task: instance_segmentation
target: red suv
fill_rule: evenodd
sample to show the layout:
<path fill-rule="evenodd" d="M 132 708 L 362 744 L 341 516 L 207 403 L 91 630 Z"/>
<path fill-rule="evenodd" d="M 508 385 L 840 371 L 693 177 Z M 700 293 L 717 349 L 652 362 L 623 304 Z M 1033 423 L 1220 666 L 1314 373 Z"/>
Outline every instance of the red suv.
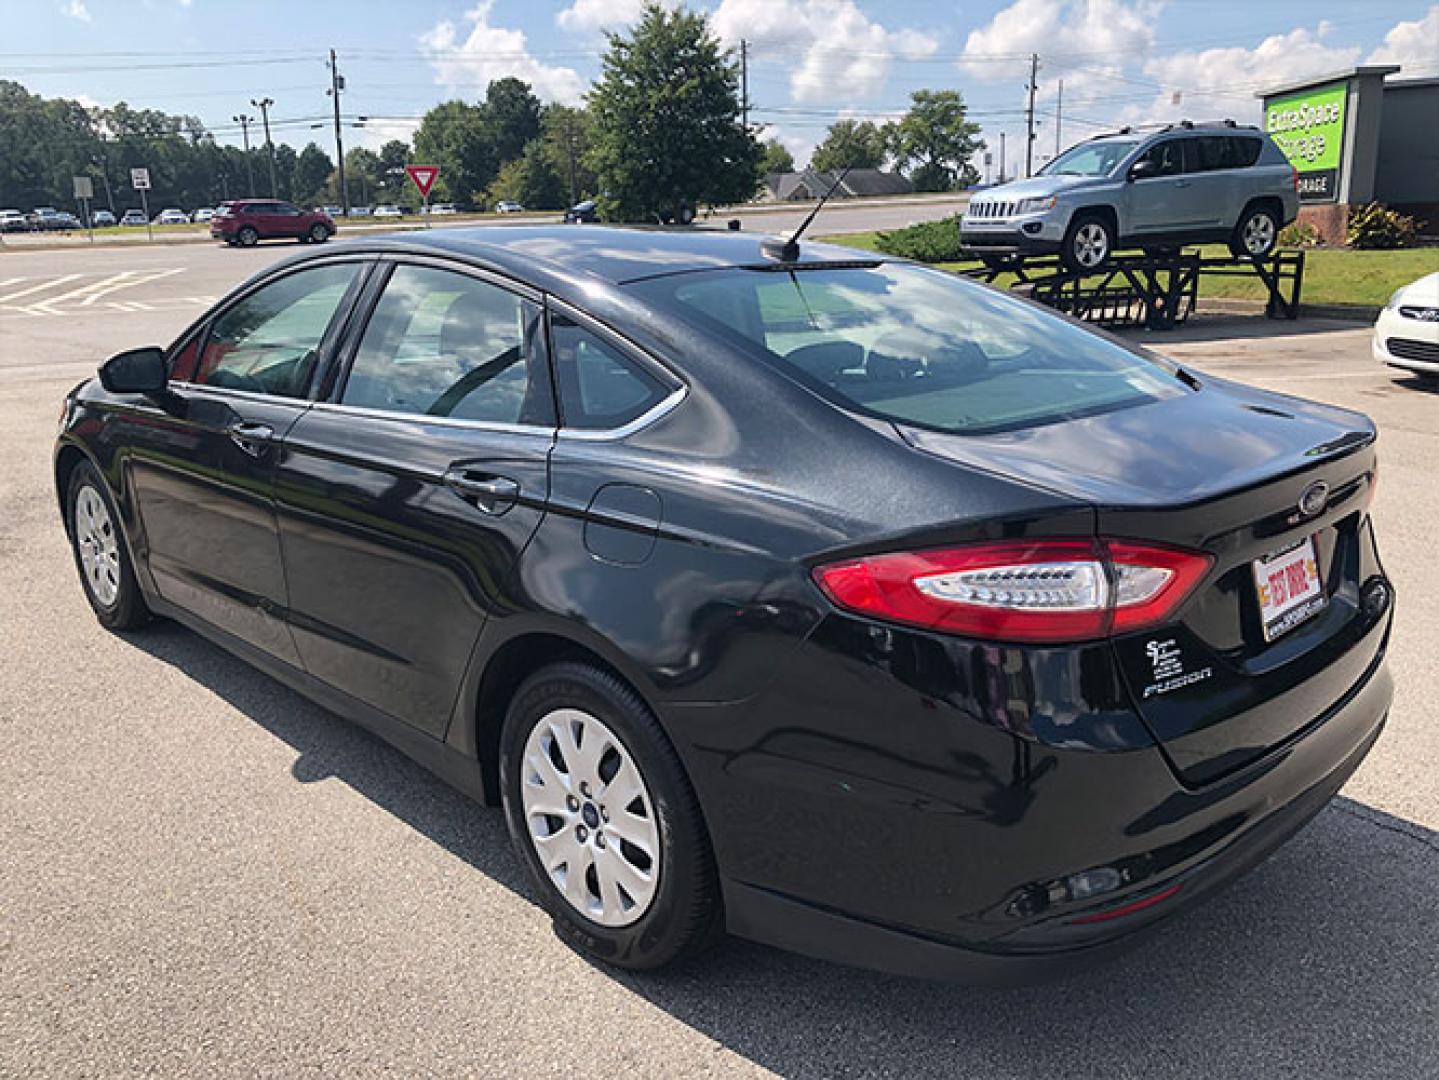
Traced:
<path fill-rule="evenodd" d="M 211 237 L 224 240 L 229 245 L 252 246 L 262 239 L 284 238 L 297 239 L 303 242 L 322 243 L 336 233 L 334 221 L 324 212 L 302 210 L 286 202 L 278 200 L 247 199 L 222 203 L 211 221 Z"/>

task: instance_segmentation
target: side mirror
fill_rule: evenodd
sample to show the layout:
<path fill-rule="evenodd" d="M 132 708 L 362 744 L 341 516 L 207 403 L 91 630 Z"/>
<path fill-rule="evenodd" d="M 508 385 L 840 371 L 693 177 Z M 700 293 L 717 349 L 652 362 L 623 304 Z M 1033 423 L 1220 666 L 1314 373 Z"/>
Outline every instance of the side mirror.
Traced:
<path fill-rule="evenodd" d="M 1153 160 L 1144 159 L 1135 163 L 1128 172 L 1128 179 L 1132 182 L 1136 180 L 1155 177 L 1158 173 L 1158 166 Z"/>
<path fill-rule="evenodd" d="M 132 394 L 154 394 L 162 392 L 167 388 L 168 376 L 165 352 L 161 349 L 153 346 L 125 351 L 110 358 L 98 369 L 102 386 L 111 393 Z"/>

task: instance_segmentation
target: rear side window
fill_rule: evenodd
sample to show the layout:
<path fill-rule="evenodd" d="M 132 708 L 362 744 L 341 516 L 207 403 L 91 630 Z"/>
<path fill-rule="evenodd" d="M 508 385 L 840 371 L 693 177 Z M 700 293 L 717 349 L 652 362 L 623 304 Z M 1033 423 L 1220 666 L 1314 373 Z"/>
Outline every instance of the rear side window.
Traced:
<path fill-rule="evenodd" d="M 341 397 L 342 403 L 387 411 L 497 423 L 545 425 L 552 423 L 552 405 L 543 352 L 536 349 L 539 307 L 496 285 L 460 273 L 429 267 L 402 265 L 395 269 L 365 330 Z"/>
<path fill-rule="evenodd" d="M 263 286 L 225 311 L 212 323 L 196 368 L 188 377 L 179 365 L 186 359 L 181 353 L 171 378 L 217 387 L 292 397 L 304 397 L 327 330 L 362 266 L 358 263 L 338 263 L 294 272 Z"/>
<path fill-rule="evenodd" d="M 1262 145 L 1260 139 L 1238 136 L 1228 138 L 1231 145 L 1230 153 L 1235 167 L 1249 167 L 1256 164 L 1261 153 Z"/>
<path fill-rule="evenodd" d="M 608 341 L 563 316 L 557 315 L 552 319 L 551 328 L 563 423 L 566 428 L 584 430 L 601 430 L 618 428 L 637 419 L 662 402 L 673 389 Z"/>
<path fill-rule="evenodd" d="M 1019 299 L 942 272 L 904 265 L 883 264 L 868 268 L 817 268 L 793 271 L 738 269 L 675 274 L 628 285 L 664 312 L 686 320 L 785 373 L 841 407 L 889 420 L 962 435 L 1021 429 L 1134 406 L 1185 393 L 1182 382 L 1165 366 Z"/>

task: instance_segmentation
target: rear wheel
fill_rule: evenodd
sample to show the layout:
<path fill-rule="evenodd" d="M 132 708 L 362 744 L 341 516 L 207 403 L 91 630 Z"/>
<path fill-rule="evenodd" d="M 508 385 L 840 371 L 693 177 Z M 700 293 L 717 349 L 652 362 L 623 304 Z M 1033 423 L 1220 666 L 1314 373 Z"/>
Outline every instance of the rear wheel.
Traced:
<path fill-rule="evenodd" d="M 93 466 L 83 461 L 72 473 L 67 494 L 67 503 L 72 549 L 86 595 L 101 624 L 112 630 L 129 630 L 143 625 L 152 618 L 137 584 L 128 548 L 118 523 L 119 518 L 105 483 Z"/>
<path fill-rule="evenodd" d="M 672 746 L 642 700 L 617 677 L 587 664 L 564 661 L 539 670 L 522 685 L 510 706 L 501 740 L 500 773 L 503 800 L 511 839 L 562 939 L 599 960 L 639 971 L 659 968 L 694 954 L 718 938 L 722 924 L 715 865 L 698 803 Z"/>
<path fill-rule="evenodd" d="M 1105 218 L 1095 214 L 1082 214 L 1075 218 L 1067 231 L 1061 246 L 1061 260 L 1068 269 L 1077 272 L 1097 271 L 1106 263 L 1114 247 L 1115 240 L 1113 228 Z"/>
<path fill-rule="evenodd" d="M 246 247 L 251 247 L 255 245 L 259 238 L 257 230 L 249 226 L 244 226 L 236 233 L 236 241 L 239 246 Z"/>
<path fill-rule="evenodd" d="M 1258 259 L 1266 257 L 1276 246 L 1280 226 L 1275 212 L 1267 206 L 1254 206 L 1247 209 L 1238 222 L 1229 243 L 1231 253 L 1237 257 Z"/>

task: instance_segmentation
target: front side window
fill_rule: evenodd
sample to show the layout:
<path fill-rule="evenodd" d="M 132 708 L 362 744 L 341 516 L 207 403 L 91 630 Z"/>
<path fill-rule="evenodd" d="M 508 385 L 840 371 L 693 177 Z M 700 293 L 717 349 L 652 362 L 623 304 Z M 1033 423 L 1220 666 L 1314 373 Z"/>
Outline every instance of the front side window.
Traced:
<path fill-rule="evenodd" d="M 904 265 L 882 264 L 874 267 L 791 270 L 725 270 L 669 275 L 630 284 L 661 311 L 686 320 L 784 372 L 841 407 L 901 423 L 962 435 L 1016 430 L 1129 407 L 1184 393 L 1183 383 L 1165 366 L 1017 298 L 942 272 Z"/>
<path fill-rule="evenodd" d="M 537 347 L 539 307 L 496 285 L 460 273 L 429 267 L 402 265 L 395 269 L 367 326 L 341 396 L 341 403 L 387 411 L 506 424 L 550 425 L 553 421 L 553 410 L 543 351 Z"/>
<path fill-rule="evenodd" d="M 1155 168 L 1150 177 L 1174 176 L 1183 173 L 1185 169 L 1183 146 L 1184 140 L 1176 139 L 1169 139 L 1156 144 L 1146 151 L 1136 162 L 1151 162 Z"/>
<path fill-rule="evenodd" d="M 301 270 L 261 287 L 220 315 L 212 325 L 193 371 L 186 370 L 187 358 L 183 352 L 177 359 L 171 378 L 216 387 L 300 398 L 305 394 L 327 331 L 362 266 L 352 261 Z"/>

